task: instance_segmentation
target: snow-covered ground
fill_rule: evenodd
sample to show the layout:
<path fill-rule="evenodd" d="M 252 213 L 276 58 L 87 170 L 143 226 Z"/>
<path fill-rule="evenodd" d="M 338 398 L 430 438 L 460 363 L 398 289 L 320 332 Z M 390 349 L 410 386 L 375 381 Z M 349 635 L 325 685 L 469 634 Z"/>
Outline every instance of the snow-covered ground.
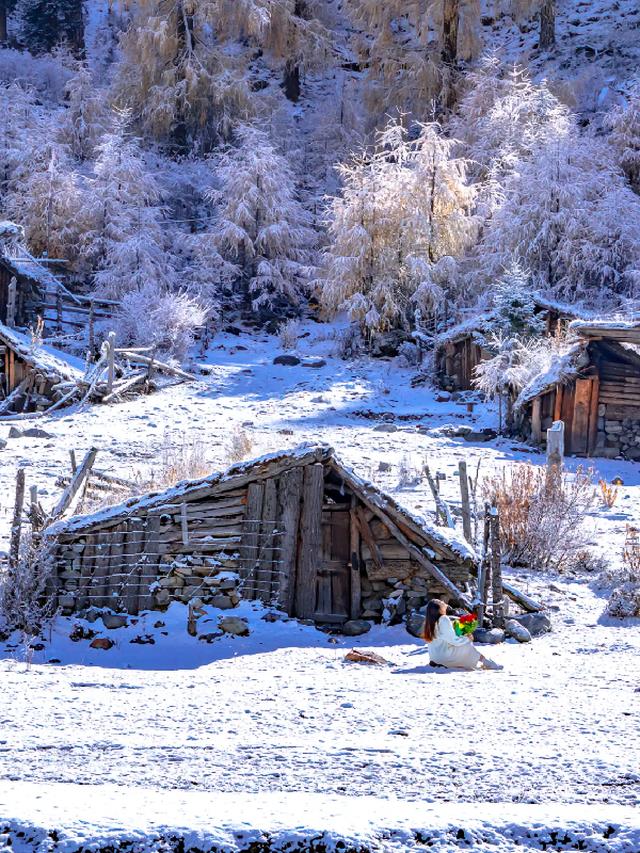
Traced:
<path fill-rule="evenodd" d="M 454 849 L 450 826 L 491 827 L 501 838 L 485 848 L 482 835 L 454 842 L 470 849 L 508 850 L 513 826 L 565 827 L 571 817 L 596 838 L 585 850 L 640 850 L 632 811 L 640 795 L 639 624 L 602 618 L 605 601 L 588 583 L 565 579 L 520 577 L 516 583 L 550 605 L 554 631 L 528 645 L 503 644 L 490 653 L 506 667 L 502 672 L 457 673 L 432 669 L 422 646 L 401 627 L 378 627 L 357 640 L 331 636 L 293 621 L 267 623 L 262 609 L 244 602 L 235 613 L 248 619 L 252 635 L 204 643 L 186 634 L 186 609 L 180 605 L 116 631 L 86 625 L 117 643 L 110 651 L 90 650 L 88 640 L 70 641 L 75 619 L 59 619 L 28 669 L 13 642 L 0 644 L 0 850 L 2 823 L 71 832 L 71 837 L 101 838 L 114 832 L 148 834 L 150 826 L 203 828 L 187 816 L 202 812 L 186 792 L 211 792 L 247 815 L 245 830 L 282 829 L 285 814 L 300 831 L 342 828 L 355 803 L 350 837 L 377 850 L 409 850 L 416 843 L 407 828 L 442 828 L 442 850 Z M 418 469 L 424 461 L 447 475 L 442 492 L 454 501 L 458 460 L 481 461 L 484 472 L 526 457 L 543 460 L 509 439 L 472 443 L 443 436 L 442 425 L 468 423 L 478 428 L 496 423 L 493 408 L 479 405 L 472 415 L 456 402 L 436 402 L 434 390 L 410 387 L 412 371 L 393 362 L 343 362 L 330 355 L 335 345 L 323 327 L 311 324 L 298 355 L 326 357 L 326 367 L 273 366 L 279 343 L 273 338 L 221 336 L 198 364 L 209 372 L 202 380 L 121 405 L 64 413 L 38 423 L 53 439 L 8 438 L 0 470 L 3 499 L 2 532 L 6 543 L 16 464 L 27 464 L 27 484 L 37 483 L 42 502 L 55 502 L 55 478 L 68 469 L 68 450 L 99 446 L 98 467 L 124 476 L 156 467 L 166 442 L 201 441 L 213 468 L 225 464 L 233 428 L 245 424 L 257 454 L 306 441 L 330 441 L 347 463 L 425 515 L 433 510 L 425 482 L 399 487 L 399 462 Z M 640 476 L 634 463 L 596 460 L 603 477 L 621 476 L 625 482 L 614 510 L 595 510 L 590 520 L 594 548 L 617 563 L 626 523 L 640 523 Z M 84 837 L 77 822 L 81 806 L 52 813 L 50 804 L 63 797 L 93 799 L 85 785 L 98 785 L 94 819 L 84 813 Z M 343 661 L 353 646 L 375 649 L 390 665 L 372 668 Z M 168 812 L 160 794 L 149 793 L 142 816 L 131 814 L 148 789 L 182 792 Z M 220 807 L 219 836 L 244 826 Z M 198 624 L 199 633 L 215 632 L 219 613 L 210 608 Z M 381 842 L 381 827 L 401 833 Z M 304 816 L 328 814 L 326 826 Z M 603 839 L 607 825 L 626 827 Z M 154 644 L 130 642 L 139 636 L 152 636 Z M 377 431 L 379 424 L 394 424 L 396 432 Z M 273 806 L 271 825 L 261 818 Z M 372 821 L 357 822 L 363 809 Z"/>

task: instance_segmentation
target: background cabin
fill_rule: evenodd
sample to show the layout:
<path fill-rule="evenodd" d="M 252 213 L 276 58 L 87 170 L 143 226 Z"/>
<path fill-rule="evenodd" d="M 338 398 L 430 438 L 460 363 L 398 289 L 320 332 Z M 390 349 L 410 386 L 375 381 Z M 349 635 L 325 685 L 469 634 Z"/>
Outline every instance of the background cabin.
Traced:
<path fill-rule="evenodd" d="M 547 429 L 555 419 L 565 423 L 565 449 L 568 454 L 615 457 L 621 455 L 631 459 L 640 459 L 640 325 L 575 322 L 570 328 L 580 336 L 569 354 L 558 358 L 547 375 L 536 379 L 520 396 L 516 404 L 521 413 L 521 433 L 535 443 L 544 443 Z M 562 358 L 566 364 L 567 373 L 560 378 Z"/>
<path fill-rule="evenodd" d="M 1 323 L 25 327 L 35 324 L 38 315 L 43 313 L 43 308 L 45 301 L 45 287 L 36 266 L 30 271 L 27 265 L 9 257 L 0 251 L 0 319 Z"/>
<path fill-rule="evenodd" d="M 62 397 L 65 383 L 75 385 L 84 376 L 84 365 L 77 359 L 53 348 L 40 343 L 35 344 L 29 336 L 0 324 L 0 414 L 10 414 L 43 410 L 47 408 Z"/>
<path fill-rule="evenodd" d="M 488 313 L 456 325 L 435 339 L 434 356 L 435 370 L 439 386 L 446 390 L 453 391 L 470 390 L 474 388 L 475 369 L 481 361 L 492 358 L 496 353 L 487 345 L 493 321 L 492 315 Z M 544 319 L 544 335 L 553 337 L 559 330 L 564 331 L 581 313 L 579 309 L 536 296 L 534 300 L 536 314 Z"/>
<path fill-rule="evenodd" d="M 165 492 L 136 499 L 93 515 L 54 524 L 46 533 L 55 564 L 58 600 L 65 613 L 94 606 L 137 613 L 140 609 L 164 609 L 170 602 L 198 600 L 221 607 L 233 607 L 241 597 L 277 606 L 293 616 L 336 625 L 361 617 L 381 621 L 387 610 L 399 616 L 418 608 L 435 595 L 454 602 L 465 592 L 475 558 L 471 549 L 451 531 L 431 527 L 341 464 L 331 448 L 304 446 L 293 451 L 274 454 L 197 481 L 183 483 Z"/>

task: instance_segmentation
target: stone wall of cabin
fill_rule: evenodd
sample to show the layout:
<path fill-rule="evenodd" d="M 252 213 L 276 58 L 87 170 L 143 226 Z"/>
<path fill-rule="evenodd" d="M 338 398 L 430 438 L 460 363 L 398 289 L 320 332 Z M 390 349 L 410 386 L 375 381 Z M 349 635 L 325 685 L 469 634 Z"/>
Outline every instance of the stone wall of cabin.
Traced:
<path fill-rule="evenodd" d="M 596 448 L 596 455 L 611 458 L 622 456 L 631 460 L 640 460 L 640 407 L 620 407 L 610 404 L 600 403 L 598 407 L 598 430 Z"/>

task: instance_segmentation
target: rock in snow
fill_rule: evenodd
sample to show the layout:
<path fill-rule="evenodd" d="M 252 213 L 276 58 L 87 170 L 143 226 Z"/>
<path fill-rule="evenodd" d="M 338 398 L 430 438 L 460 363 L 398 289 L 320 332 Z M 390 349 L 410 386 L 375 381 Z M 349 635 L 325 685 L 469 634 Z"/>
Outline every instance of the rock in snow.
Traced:
<path fill-rule="evenodd" d="M 227 616 L 220 619 L 218 623 L 218 627 L 227 634 L 238 636 L 247 636 L 251 633 L 247 623 L 243 618 L 232 616 Z"/>
<path fill-rule="evenodd" d="M 532 635 L 526 627 L 514 619 L 508 619 L 505 625 L 505 632 L 507 636 L 512 638 L 521 643 L 526 643 L 531 641 Z"/>
<path fill-rule="evenodd" d="M 552 630 L 551 622 L 548 616 L 543 613 L 528 613 L 514 616 L 512 620 L 526 628 L 533 637 L 542 635 Z"/>

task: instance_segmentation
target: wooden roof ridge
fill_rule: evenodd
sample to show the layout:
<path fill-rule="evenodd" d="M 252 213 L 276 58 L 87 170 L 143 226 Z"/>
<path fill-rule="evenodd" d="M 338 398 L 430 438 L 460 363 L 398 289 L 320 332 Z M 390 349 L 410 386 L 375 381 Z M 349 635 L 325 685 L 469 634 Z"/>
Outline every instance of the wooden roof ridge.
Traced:
<path fill-rule="evenodd" d="M 48 536 L 70 535 L 95 528 L 114 526 L 138 511 L 142 516 L 160 512 L 164 506 L 185 501 L 197 500 L 209 495 L 223 494 L 257 480 L 268 479 L 283 473 L 293 467 L 327 461 L 333 454 L 333 448 L 327 444 L 304 443 L 292 449 L 273 452 L 248 461 L 235 463 L 221 471 L 216 471 L 195 480 L 185 480 L 163 490 L 153 491 L 141 496 L 134 496 L 119 504 L 101 509 L 91 514 L 77 516 L 54 523 L 44 533 Z"/>
<path fill-rule="evenodd" d="M 200 479 L 183 481 L 167 489 L 133 497 L 115 506 L 107 507 L 90 514 L 57 521 L 43 532 L 49 538 L 68 537 L 117 525 L 137 513 L 142 516 L 161 514 L 175 510 L 177 504 L 210 496 L 221 495 L 255 481 L 278 476 L 294 467 L 329 462 L 334 471 L 373 511 L 389 518 L 416 547 L 426 548 L 425 555 L 435 558 L 436 554 L 452 560 L 474 562 L 476 558 L 474 550 L 453 530 L 436 527 L 425 519 L 414 514 L 372 483 L 360 477 L 340 460 L 331 445 L 306 443 L 291 449 L 271 453 L 246 462 L 235 463 L 223 471 L 214 472 Z"/>
<path fill-rule="evenodd" d="M 628 319 L 614 318 L 607 318 L 596 320 L 575 320 L 570 324 L 569 329 L 581 337 L 592 340 L 604 340 L 628 343 L 640 345 L 640 317 L 636 316 Z"/>

